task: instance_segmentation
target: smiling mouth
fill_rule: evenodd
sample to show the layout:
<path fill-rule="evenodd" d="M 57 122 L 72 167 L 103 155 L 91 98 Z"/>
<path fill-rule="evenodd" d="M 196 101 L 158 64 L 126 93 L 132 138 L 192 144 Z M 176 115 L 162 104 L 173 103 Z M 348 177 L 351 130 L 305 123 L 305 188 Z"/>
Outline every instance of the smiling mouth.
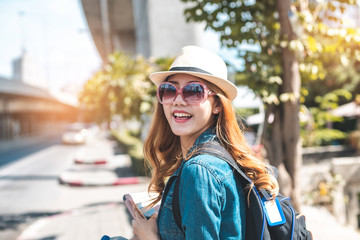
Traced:
<path fill-rule="evenodd" d="M 185 113 L 175 113 L 172 115 L 176 118 L 174 119 L 189 119 L 193 116 L 191 114 Z"/>

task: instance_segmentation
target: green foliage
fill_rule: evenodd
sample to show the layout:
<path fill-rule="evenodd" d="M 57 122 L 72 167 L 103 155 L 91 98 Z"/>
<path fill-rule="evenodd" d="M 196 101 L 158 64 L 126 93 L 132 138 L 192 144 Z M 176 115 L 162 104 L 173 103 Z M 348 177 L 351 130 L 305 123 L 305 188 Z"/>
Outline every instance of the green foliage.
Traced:
<path fill-rule="evenodd" d="M 344 100 L 349 101 L 352 97 L 352 93 L 344 89 L 337 89 L 333 91 L 328 93 L 323 96 L 317 96 L 315 99 L 316 102 L 320 104 L 320 109 L 334 109 L 338 107 L 338 104 L 341 98 L 346 99 Z"/>
<path fill-rule="evenodd" d="M 85 108 L 92 110 L 98 122 L 104 121 L 108 122 L 111 121 L 113 115 L 118 114 L 125 120 L 134 118 L 139 119 L 142 114 L 150 113 L 152 109 L 154 100 L 155 87 L 148 78 L 149 73 L 153 71 L 153 67 L 144 59 L 140 57 L 134 59 L 120 52 L 117 52 L 109 56 L 109 64 L 104 67 L 104 69 L 96 73 L 84 86 L 84 88 L 80 95 L 79 99 Z"/>
<path fill-rule="evenodd" d="M 235 82 L 239 85 L 246 85 L 253 89 L 256 94 L 264 98 L 268 102 L 276 101 L 279 84 L 281 84 L 281 73 L 280 32 L 280 27 L 276 10 L 275 0 L 263 1 L 200 1 L 183 0 L 183 2 L 191 2 L 192 6 L 185 10 L 185 15 L 188 21 L 204 21 L 207 28 L 210 28 L 220 34 L 220 42 L 226 47 L 235 49 L 239 57 L 243 58 L 245 62 L 243 71 L 235 76 Z M 255 51 L 254 48 L 248 49 L 249 45 L 256 46 Z M 233 66 L 239 70 L 239 66 Z"/>
<path fill-rule="evenodd" d="M 319 84 L 328 86 L 338 81 L 337 88 L 344 88 L 350 91 L 354 90 L 359 85 L 360 71 L 358 71 L 360 63 L 360 30 L 344 27 L 343 15 L 338 15 L 345 12 L 345 8 L 356 3 L 352 0 L 316 1 L 291 1 L 292 6 L 289 20 L 296 37 L 282 35 L 276 4 L 277 0 L 261 1 L 238 0 L 226 1 L 211 0 L 207 1 L 197 0 L 181 0 L 189 5 L 184 14 L 188 21 L 202 21 L 206 23 L 206 28 L 210 28 L 220 34 L 220 41 L 225 47 L 232 48 L 237 51 L 239 57 L 243 58 L 245 62 L 243 71 L 239 72 L 236 77 L 236 83 L 247 85 L 268 104 L 278 104 L 282 101 L 292 100 L 301 96 L 284 96 L 280 99 L 279 87 L 282 83 L 282 49 L 288 47 L 297 53 L 300 64 L 299 68 L 303 85 L 314 80 L 327 81 Z M 315 98 L 312 89 L 308 89 L 308 96 Z M 249 49 L 249 45 L 256 46 L 255 51 L 253 46 Z M 234 68 L 239 70 L 238 65 Z M 319 94 L 323 95 L 327 92 Z"/>
<path fill-rule="evenodd" d="M 329 145 L 334 143 L 334 141 L 339 141 L 343 140 L 347 138 L 348 134 L 343 132 L 336 129 L 332 129 L 332 123 L 344 121 L 342 117 L 338 117 L 331 114 L 330 110 L 337 108 L 340 100 L 343 99 L 349 101 L 353 95 L 347 91 L 342 89 L 338 89 L 326 94 L 323 96 L 317 96 L 316 99 L 317 106 L 312 107 L 307 110 L 305 106 L 302 106 L 302 113 L 306 115 L 307 112 L 307 116 L 301 123 L 301 129 L 300 133 L 303 141 L 303 146 L 316 146 Z"/>
<path fill-rule="evenodd" d="M 325 175 L 313 190 L 305 195 L 305 202 L 310 205 L 312 205 L 323 206 L 327 208 L 332 212 L 334 211 L 334 200 L 339 187 L 340 186 L 344 184 L 344 179 L 338 174 L 328 174 L 330 175 Z"/>
<path fill-rule="evenodd" d="M 104 67 L 104 69 L 98 72 L 90 79 L 86 83 L 79 97 L 80 102 L 84 108 L 91 112 L 97 122 L 110 122 L 114 115 L 120 115 L 125 120 L 135 119 L 139 120 L 143 114 L 150 114 L 153 112 L 156 95 L 156 86 L 150 81 L 148 77 L 150 73 L 156 70 L 161 70 L 168 69 L 170 60 L 166 58 L 156 59 L 153 64 L 141 57 L 134 58 L 120 52 L 116 52 L 109 56 L 109 64 Z"/>
<path fill-rule="evenodd" d="M 237 108 L 239 109 L 235 109 L 237 115 L 240 116 L 242 117 L 240 118 L 247 118 L 249 116 L 259 113 L 259 110 L 257 108 L 251 109 L 253 108 Z"/>
<path fill-rule="evenodd" d="M 137 134 L 132 133 L 129 131 L 124 131 L 120 132 L 112 129 L 111 134 L 117 141 L 125 150 L 129 155 L 131 159 L 132 163 L 132 167 L 137 175 L 148 176 L 150 173 L 150 169 L 149 165 L 146 164 L 144 160 L 143 149 L 143 145 L 142 141 L 138 138 Z"/>
<path fill-rule="evenodd" d="M 321 128 L 319 129 L 315 129 L 311 131 L 302 130 L 300 131 L 303 141 L 302 143 L 304 147 L 317 146 L 333 145 L 335 142 L 343 140 L 347 138 L 348 134 L 336 129 L 325 128 Z"/>
<path fill-rule="evenodd" d="M 316 35 L 316 39 L 309 36 L 309 39 L 313 39 L 317 46 L 313 51 L 303 57 L 303 61 L 300 65 L 301 74 L 303 81 L 302 86 L 309 89 L 306 104 L 309 105 L 314 105 L 314 99 L 319 95 L 321 96 L 333 90 L 342 88 L 352 92 L 360 91 L 360 57 L 358 56 L 360 53 L 360 47 L 359 43 L 360 38 L 360 34 L 359 30 L 355 31 L 352 29 L 333 29 L 320 24 L 322 31 L 314 30 Z"/>
<path fill-rule="evenodd" d="M 299 101 L 310 108 L 314 119 L 311 126 L 312 136 L 306 130 L 302 135 L 309 138 L 304 141 L 305 145 L 330 143 L 333 139 L 343 139 L 345 135 L 338 131 L 325 129 L 326 124 L 339 120 L 328 114 L 327 110 L 335 107 L 337 99 L 340 103 L 349 97 L 338 99 L 344 92 L 360 91 L 360 30 L 348 26 L 345 19 L 346 15 L 345 10 L 349 6 L 357 3 L 353 0 L 315 1 L 289 1 L 291 8 L 289 15 L 289 22 L 281 23 L 276 4 L 287 4 L 281 1 L 273 0 L 266 1 L 236 0 L 225 1 L 213 0 L 206 1 L 200 0 L 181 0 L 189 5 L 184 13 L 188 21 L 205 22 L 207 28 L 218 32 L 223 46 L 234 49 L 239 57 L 244 59 L 243 70 L 237 66 L 233 67 L 239 71 L 235 77 L 236 84 L 249 86 L 257 95 L 261 97 L 265 105 L 281 106 L 283 102 L 290 101 L 294 102 Z M 282 88 L 284 78 L 282 53 L 284 48 L 288 48 L 296 54 L 298 60 L 301 79 L 301 87 L 300 92 L 290 92 Z M 282 34 L 281 26 L 290 24 L 293 34 L 289 35 Z M 319 95 L 322 100 L 317 100 Z M 338 90 L 337 94 L 334 90 Z"/>

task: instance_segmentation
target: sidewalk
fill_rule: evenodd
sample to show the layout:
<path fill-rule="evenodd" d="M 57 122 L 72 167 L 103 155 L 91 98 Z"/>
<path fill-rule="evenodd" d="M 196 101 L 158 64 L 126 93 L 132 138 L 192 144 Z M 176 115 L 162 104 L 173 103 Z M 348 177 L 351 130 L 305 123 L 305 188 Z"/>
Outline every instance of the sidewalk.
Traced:
<path fill-rule="evenodd" d="M 75 239 L 98 240 L 105 234 L 109 236 L 122 236 L 128 238 L 132 237 L 132 231 L 130 223 L 131 218 L 122 202 L 121 203 L 103 204 L 82 208 L 45 218 L 39 220 L 27 228 L 17 240 L 44 239 L 71 240 Z M 307 218 L 308 229 L 313 233 L 314 240 L 336 240 L 341 239 L 352 240 L 356 240 L 360 239 L 360 233 L 348 227 L 342 226 L 337 223 L 334 217 L 324 209 L 310 206 L 304 206 L 304 212 Z"/>
<path fill-rule="evenodd" d="M 110 186 L 132 184 L 137 184 L 145 182 L 149 179 L 144 177 L 135 176 L 131 168 L 131 161 L 130 157 L 126 154 L 122 154 L 113 157 L 104 164 L 97 164 L 96 162 L 83 164 L 76 162 L 73 167 L 65 171 L 60 175 L 59 179 L 59 183 L 68 185 L 73 186 Z"/>
<path fill-rule="evenodd" d="M 307 229 L 311 231 L 313 235 L 313 240 L 337 240 L 341 239 L 348 240 L 360 240 L 360 232 L 355 230 L 348 226 L 342 226 L 336 221 L 336 217 L 330 214 L 326 209 L 321 207 L 307 206 L 303 206 L 302 209 L 303 213 L 306 217 Z"/>
<path fill-rule="evenodd" d="M 111 202 L 88 205 L 48 217 L 42 218 L 27 227 L 16 240 L 36 240 L 45 239 L 68 240 L 81 239 L 92 240 L 100 240 L 103 235 L 114 236 L 122 236 L 128 238 L 132 237 L 131 218 L 123 202 Z M 115 185 L 116 180 L 120 184 L 126 184 L 120 188 L 129 188 L 133 190 L 138 189 L 146 190 L 149 179 L 129 176 L 124 173 L 129 173 L 128 168 L 132 166 L 130 159 L 126 154 L 118 155 L 118 156 L 103 166 L 95 166 L 87 164 L 75 164 L 73 169 L 68 170 L 61 175 L 61 181 L 65 184 L 73 186 L 94 186 Z M 335 240 L 339 239 L 354 240 L 360 239 L 360 233 L 348 227 L 342 226 L 336 222 L 336 218 L 324 209 L 311 206 L 303 206 L 303 212 L 306 216 L 308 229 L 313 233 L 314 240 Z"/>
<path fill-rule="evenodd" d="M 127 212 L 125 205 L 122 203 L 117 203 L 101 204 L 82 208 L 41 219 L 31 225 L 19 236 L 18 240 L 52 239 L 61 240 L 72 240 L 76 239 L 81 240 L 100 240 L 103 235 L 114 236 L 123 236 L 129 239 L 132 235 L 132 229 L 130 224 L 131 220 L 131 216 Z"/>

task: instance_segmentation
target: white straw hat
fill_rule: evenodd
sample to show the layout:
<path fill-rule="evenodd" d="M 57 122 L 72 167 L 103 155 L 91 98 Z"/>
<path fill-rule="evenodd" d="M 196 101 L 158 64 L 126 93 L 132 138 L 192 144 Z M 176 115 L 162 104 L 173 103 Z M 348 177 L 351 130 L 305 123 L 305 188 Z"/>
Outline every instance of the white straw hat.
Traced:
<path fill-rule="evenodd" d="M 181 51 L 172 64 L 169 71 L 154 72 L 149 75 L 150 80 L 156 84 L 157 86 L 163 82 L 168 76 L 180 73 L 192 75 L 203 79 L 207 81 L 212 83 L 221 89 L 231 101 L 235 99 L 237 95 L 237 87 L 231 82 L 227 78 L 227 69 L 226 65 L 222 59 L 216 54 L 206 49 L 195 46 L 185 46 Z"/>

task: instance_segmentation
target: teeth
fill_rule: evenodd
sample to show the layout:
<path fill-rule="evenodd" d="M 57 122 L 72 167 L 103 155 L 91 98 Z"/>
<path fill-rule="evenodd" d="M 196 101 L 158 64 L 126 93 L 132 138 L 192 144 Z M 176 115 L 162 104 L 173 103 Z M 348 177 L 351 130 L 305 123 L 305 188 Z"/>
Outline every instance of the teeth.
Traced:
<path fill-rule="evenodd" d="M 178 118 L 189 118 L 193 115 L 186 113 L 174 113 L 174 116 Z"/>

